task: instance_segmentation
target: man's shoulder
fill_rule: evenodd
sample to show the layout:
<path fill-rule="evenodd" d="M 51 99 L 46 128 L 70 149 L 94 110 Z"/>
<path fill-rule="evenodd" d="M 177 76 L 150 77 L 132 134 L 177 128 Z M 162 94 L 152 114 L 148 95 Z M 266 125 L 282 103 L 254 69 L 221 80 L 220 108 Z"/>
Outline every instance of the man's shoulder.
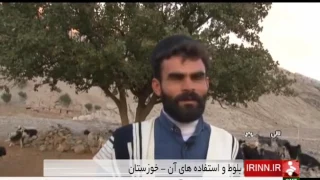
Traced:
<path fill-rule="evenodd" d="M 113 136 L 118 136 L 116 137 L 123 136 L 128 136 L 129 134 L 132 135 L 133 133 L 133 131 L 134 127 L 138 127 L 140 125 L 149 124 L 153 120 L 156 118 L 154 118 L 140 122 L 136 122 L 126 125 L 123 126 L 118 128 L 114 131 Z"/>
<path fill-rule="evenodd" d="M 232 138 L 232 144 L 237 144 L 238 142 L 237 138 L 231 133 L 228 131 L 222 128 L 209 124 L 209 125 L 211 129 L 211 133 L 215 133 L 213 135 L 215 134 L 216 136 L 221 137 Z"/>
<path fill-rule="evenodd" d="M 231 133 L 224 129 L 213 125 L 211 124 L 206 123 L 209 128 L 210 126 L 211 132 L 216 133 L 220 135 L 229 136 L 233 136 Z"/>
<path fill-rule="evenodd" d="M 127 124 L 129 125 L 125 125 L 118 128 L 114 131 L 113 135 L 120 134 L 132 131 L 133 124 Z"/>
<path fill-rule="evenodd" d="M 243 159 L 242 151 L 240 147 L 240 145 L 237 139 L 233 134 L 222 128 L 209 124 L 209 125 L 211 129 L 211 133 L 213 133 L 214 137 L 221 139 L 225 140 L 223 141 L 227 141 L 231 142 L 232 154 L 232 159 Z"/>

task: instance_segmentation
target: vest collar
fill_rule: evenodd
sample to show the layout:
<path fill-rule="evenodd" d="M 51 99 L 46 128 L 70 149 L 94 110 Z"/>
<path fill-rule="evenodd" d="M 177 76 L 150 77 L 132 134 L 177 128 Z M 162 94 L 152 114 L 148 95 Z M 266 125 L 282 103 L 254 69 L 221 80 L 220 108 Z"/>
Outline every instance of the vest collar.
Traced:
<path fill-rule="evenodd" d="M 168 115 L 164 110 L 162 110 L 159 118 L 160 122 L 164 127 L 166 129 L 172 132 L 176 132 L 180 131 L 179 127 L 172 122 L 174 122 L 173 118 Z M 193 136 L 197 136 L 204 128 L 204 121 L 202 116 L 197 120 L 198 122 L 196 126 L 195 130 L 193 134 Z"/>

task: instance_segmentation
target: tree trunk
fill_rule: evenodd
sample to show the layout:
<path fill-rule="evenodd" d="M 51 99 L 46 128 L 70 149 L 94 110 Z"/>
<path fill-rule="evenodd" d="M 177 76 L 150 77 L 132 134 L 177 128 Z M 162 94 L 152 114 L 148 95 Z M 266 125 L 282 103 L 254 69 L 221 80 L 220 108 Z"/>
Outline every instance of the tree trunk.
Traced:
<path fill-rule="evenodd" d="M 129 123 L 128 113 L 127 109 L 127 105 L 125 104 L 123 105 L 122 105 L 119 107 L 118 107 L 121 120 L 122 126 L 128 125 Z"/>
<path fill-rule="evenodd" d="M 146 118 L 149 114 L 153 108 L 156 103 L 157 105 L 157 100 L 158 98 L 154 95 L 152 95 L 151 99 L 147 104 L 145 103 L 146 99 L 147 98 L 143 98 L 137 97 L 139 98 L 138 103 L 138 105 L 136 109 L 136 113 L 135 122 L 140 122 L 146 120 Z"/>
<path fill-rule="evenodd" d="M 118 87 L 119 93 L 119 98 L 118 98 L 112 93 L 111 92 L 108 87 L 101 87 L 107 97 L 110 97 L 114 102 L 116 104 L 119 111 L 120 116 L 121 120 L 121 122 L 123 126 L 129 124 L 128 112 L 127 105 L 125 90 L 123 89 L 119 89 Z"/>
<path fill-rule="evenodd" d="M 118 107 L 119 111 L 122 124 L 124 126 L 129 124 L 128 111 L 127 103 L 126 98 L 126 93 L 124 89 L 119 89 L 118 87 L 119 94 L 119 98 L 120 102 Z"/>
<path fill-rule="evenodd" d="M 109 97 L 114 101 L 118 108 L 121 120 L 123 126 L 129 124 L 128 109 L 126 98 L 126 93 L 124 89 L 118 88 L 119 94 L 119 98 L 116 97 L 108 88 L 109 87 L 101 87 L 105 94 L 105 95 Z M 135 122 L 139 122 L 144 121 L 154 106 L 155 104 L 159 103 L 158 98 L 157 96 L 153 94 L 150 100 L 147 104 L 145 103 L 147 98 L 145 97 L 138 97 L 138 105 L 136 109 L 136 113 Z"/>

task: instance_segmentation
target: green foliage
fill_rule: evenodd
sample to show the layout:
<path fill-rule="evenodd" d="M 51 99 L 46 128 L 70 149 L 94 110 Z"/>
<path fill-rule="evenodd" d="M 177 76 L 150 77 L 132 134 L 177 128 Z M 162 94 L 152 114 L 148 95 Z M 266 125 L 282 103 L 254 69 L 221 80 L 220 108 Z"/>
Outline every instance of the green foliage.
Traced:
<path fill-rule="evenodd" d="M 90 103 L 86 103 L 85 106 L 86 109 L 91 112 L 93 108 L 93 105 Z"/>
<path fill-rule="evenodd" d="M 26 100 L 27 98 L 27 94 L 24 92 L 20 91 L 18 94 L 21 100 Z"/>
<path fill-rule="evenodd" d="M 62 105 L 62 106 L 69 107 L 72 102 L 72 100 L 70 96 L 68 96 L 70 95 L 66 93 L 66 94 L 61 95 L 58 100 L 57 102 Z"/>
<path fill-rule="evenodd" d="M 94 108 L 96 110 L 100 110 L 101 108 L 101 106 L 97 105 L 95 105 Z"/>
<path fill-rule="evenodd" d="M 10 90 L 8 86 L 6 85 L 0 85 L 0 90 L 4 90 L 4 92 L 9 93 L 10 93 Z"/>
<path fill-rule="evenodd" d="M 246 104 L 250 101 L 257 101 L 262 94 L 270 93 L 292 95 L 293 91 L 289 87 L 294 81 L 288 78 L 285 73 L 279 70 L 278 63 L 274 61 L 267 50 L 263 48 L 258 35 L 262 30 L 261 22 L 267 15 L 272 3 L 182 3 L 1 3 L 0 17 L 2 21 L 0 43 L 0 63 L 2 74 L 14 79 L 21 78 L 46 77 L 45 83 L 55 86 L 58 80 L 76 85 L 77 91 L 86 91 L 93 86 L 100 86 L 106 95 L 114 101 L 119 109 L 123 125 L 128 123 L 126 99 L 128 90 L 135 95 L 138 101 L 136 120 L 143 120 L 159 100 L 152 95 L 151 82 L 151 68 L 149 64 L 149 58 L 152 50 L 158 41 L 169 35 L 181 33 L 190 35 L 203 41 L 207 46 L 212 56 L 210 76 L 210 94 L 213 99 L 235 105 L 237 103 Z M 230 44 L 227 35 L 232 32 L 241 39 L 249 43 L 252 47 L 246 47 L 242 45 Z M 72 28 L 77 29 L 80 33 L 72 38 L 67 33 Z M 43 7 L 43 13 L 39 15 L 38 11 L 39 7 Z"/>
<path fill-rule="evenodd" d="M 12 95 L 9 93 L 5 92 L 1 95 L 1 99 L 6 103 L 9 103 L 11 101 Z"/>

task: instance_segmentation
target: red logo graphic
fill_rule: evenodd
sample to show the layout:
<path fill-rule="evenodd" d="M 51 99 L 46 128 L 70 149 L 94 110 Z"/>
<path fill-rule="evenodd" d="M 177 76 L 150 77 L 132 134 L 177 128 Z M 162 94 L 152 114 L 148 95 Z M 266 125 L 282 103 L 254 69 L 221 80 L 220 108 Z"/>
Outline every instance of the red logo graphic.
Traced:
<path fill-rule="evenodd" d="M 300 164 L 298 160 L 284 160 L 282 164 L 282 176 L 285 177 L 299 177 L 300 173 Z"/>

